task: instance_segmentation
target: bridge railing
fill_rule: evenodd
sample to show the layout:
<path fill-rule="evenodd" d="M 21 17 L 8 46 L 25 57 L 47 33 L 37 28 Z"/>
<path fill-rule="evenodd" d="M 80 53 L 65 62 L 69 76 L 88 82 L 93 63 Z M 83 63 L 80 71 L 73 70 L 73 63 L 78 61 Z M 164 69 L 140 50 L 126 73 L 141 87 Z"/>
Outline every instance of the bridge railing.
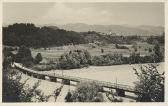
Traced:
<path fill-rule="evenodd" d="M 53 74 L 49 73 L 51 74 L 47 73 L 42 73 L 48 76 L 57 77 L 65 79 L 69 79 L 75 81 L 81 82 L 82 81 L 87 82 L 85 81 L 90 82 L 95 82 L 99 84 L 100 85 L 102 85 L 108 87 L 122 89 L 130 91 L 134 91 L 134 87 L 126 85 L 114 83 L 102 81 L 91 79 L 78 77 L 74 76 L 76 77 L 72 76 L 62 75 L 54 73 L 55 74 L 51 73 Z"/>
<path fill-rule="evenodd" d="M 15 66 L 21 69 L 22 69 L 22 71 L 32 72 L 30 73 L 38 75 L 43 75 L 51 77 L 55 77 L 58 78 L 72 80 L 70 81 L 83 82 L 81 81 L 86 82 L 86 81 L 89 82 L 94 82 L 99 84 L 100 85 L 105 87 L 122 89 L 124 90 L 133 92 L 134 91 L 134 87 L 126 85 L 114 83 L 102 81 L 91 79 L 78 77 L 63 75 L 58 74 L 54 73 L 55 74 L 51 73 L 47 73 L 35 71 L 31 69 L 24 67 L 20 64 L 18 63 L 14 63 Z"/>

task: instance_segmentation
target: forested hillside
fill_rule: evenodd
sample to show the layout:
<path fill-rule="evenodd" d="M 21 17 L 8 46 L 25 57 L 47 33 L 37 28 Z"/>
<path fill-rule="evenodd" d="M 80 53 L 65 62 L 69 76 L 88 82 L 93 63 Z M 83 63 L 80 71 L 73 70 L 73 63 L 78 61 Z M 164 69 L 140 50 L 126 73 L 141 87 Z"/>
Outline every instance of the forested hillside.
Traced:
<path fill-rule="evenodd" d="M 164 33 L 158 36 L 144 36 L 134 35 L 124 36 L 126 35 L 118 36 L 113 36 L 108 34 L 104 35 L 94 31 L 82 32 L 67 31 L 63 29 L 59 29 L 58 27 L 42 26 L 44 27 L 37 27 L 33 24 L 27 23 L 28 24 L 23 23 L 17 24 L 19 23 L 15 23 L 15 24 L 7 26 L 8 27 L 3 27 L 3 45 L 14 46 L 19 46 L 24 45 L 28 47 L 38 48 L 42 47 L 45 48 L 53 46 L 59 46 L 71 44 L 77 44 L 94 43 L 98 43 L 102 44 L 106 43 L 107 44 L 111 43 L 116 44 L 132 44 L 135 42 L 145 42 L 149 43 L 151 44 L 156 42 L 154 41 L 158 41 L 158 43 L 164 44 Z"/>
<path fill-rule="evenodd" d="M 59 46 L 69 44 L 71 43 L 76 44 L 87 43 L 87 42 L 79 33 L 72 31 L 67 31 L 60 29 L 54 29 L 47 27 L 37 27 L 33 24 L 22 24 L 24 23 L 19 24 L 15 23 L 17 24 L 10 25 L 7 27 L 3 27 L 3 43 L 4 45 L 15 46 L 19 46 L 24 45 L 30 47 L 42 47 L 55 46 Z"/>

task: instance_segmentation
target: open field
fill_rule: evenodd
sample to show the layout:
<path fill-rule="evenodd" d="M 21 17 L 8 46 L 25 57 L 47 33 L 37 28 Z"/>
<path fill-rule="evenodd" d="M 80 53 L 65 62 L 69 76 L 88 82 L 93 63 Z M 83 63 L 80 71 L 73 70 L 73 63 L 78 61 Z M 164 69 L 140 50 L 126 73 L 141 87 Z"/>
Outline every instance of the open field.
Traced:
<path fill-rule="evenodd" d="M 88 50 L 89 53 L 93 56 L 98 55 L 102 55 L 112 53 L 116 53 L 123 54 L 123 56 L 129 56 L 132 49 L 132 45 L 119 45 L 121 46 L 125 46 L 130 49 L 116 49 L 115 44 L 113 44 L 99 45 L 99 46 L 95 44 L 81 44 L 79 45 L 71 45 L 56 47 L 52 47 L 46 50 L 42 49 L 44 48 L 36 49 L 31 49 L 33 57 L 36 56 L 37 53 L 40 52 L 44 58 L 50 58 L 48 59 L 54 58 L 52 59 L 58 58 L 64 53 L 69 52 L 71 50 L 81 49 Z M 140 55 L 143 56 L 148 55 L 149 53 L 148 49 L 151 48 L 151 50 L 154 46 L 155 45 L 151 45 L 146 43 L 137 43 L 137 48 L 139 53 L 140 51 Z M 105 50 L 104 51 L 102 54 L 101 49 Z"/>

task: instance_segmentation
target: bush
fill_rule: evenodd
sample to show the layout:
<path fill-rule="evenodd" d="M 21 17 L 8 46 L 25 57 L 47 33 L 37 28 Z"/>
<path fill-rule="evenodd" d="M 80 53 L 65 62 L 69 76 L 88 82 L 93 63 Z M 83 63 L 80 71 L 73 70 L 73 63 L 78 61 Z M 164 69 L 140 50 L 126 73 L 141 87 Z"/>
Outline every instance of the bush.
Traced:
<path fill-rule="evenodd" d="M 140 58 L 140 53 L 134 52 L 132 54 L 131 52 L 129 59 L 130 59 L 130 63 L 135 64 L 136 63 L 140 63 L 141 61 L 140 62 L 141 56 Z"/>
<path fill-rule="evenodd" d="M 42 57 L 41 53 L 38 53 L 35 58 L 35 61 L 38 65 L 41 60 L 42 62 Z"/>
<path fill-rule="evenodd" d="M 41 90 L 39 90 L 36 88 L 40 85 L 40 81 L 36 82 L 33 86 L 34 87 L 28 87 L 30 86 L 26 84 L 26 83 L 28 79 L 27 80 L 26 79 L 24 83 L 20 83 L 21 77 L 17 71 L 18 70 L 8 69 L 7 71 L 3 71 L 3 84 L 2 93 L 3 91 L 2 97 L 2 101 L 5 102 L 45 102 L 43 101 L 47 102 L 49 97 L 50 96 L 44 96 Z"/>
<path fill-rule="evenodd" d="M 23 57 L 21 60 L 21 62 L 24 66 L 29 67 L 33 66 L 34 62 L 33 63 L 34 59 L 31 57 Z"/>
<path fill-rule="evenodd" d="M 34 60 L 31 53 L 30 49 L 25 46 L 21 46 L 19 49 L 17 54 L 16 55 L 14 61 L 15 59 L 15 62 L 21 63 L 26 66 L 28 67 L 33 65 L 32 64 L 34 63 Z"/>
<path fill-rule="evenodd" d="M 155 64 L 151 64 L 147 66 L 142 66 L 141 65 L 140 70 L 134 69 L 135 70 L 135 74 L 136 74 L 139 80 L 136 82 L 135 83 L 135 90 L 142 93 L 137 93 L 138 97 L 137 101 L 144 102 L 164 102 L 164 81 L 165 83 L 164 78 L 165 80 L 164 75 L 164 73 L 159 73 L 156 67 L 158 66 Z"/>
<path fill-rule="evenodd" d="M 84 50 L 73 50 L 75 51 L 71 51 L 68 53 L 63 54 L 59 59 L 59 67 L 63 69 L 68 69 L 79 68 L 89 65 L 87 64 L 91 64 L 91 57 L 88 51 Z"/>
<path fill-rule="evenodd" d="M 92 60 L 92 64 L 97 66 L 101 66 L 114 65 L 118 65 L 124 63 L 122 62 L 122 58 L 123 58 L 121 54 L 113 53 L 115 54 L 109 54 L 98 56 L 94 56 Z"/>
<path fill-rule="evenodd" d="M 154 59 L 154 62 L 158 63 L 159 62 L 163 61 L 164 59 L 164 55 L 162 54 L 165 54 L 161 52 L 160 47 L 158 43 L 156 43 L 154 47 L 154 51 L 153 49 L 154 53 L 153 55 Z"/>
<path fill-rule="evenodd" d="M 83 82 L 78 85 L 77 86 L 76 90 L 72 92 L 68 92 L 66 97 L 65 98 L 66 102 L 103 102 L 104 100 L 102 94 L 101 95 L 100 91 L 102 88 L 94 82 Z"/>

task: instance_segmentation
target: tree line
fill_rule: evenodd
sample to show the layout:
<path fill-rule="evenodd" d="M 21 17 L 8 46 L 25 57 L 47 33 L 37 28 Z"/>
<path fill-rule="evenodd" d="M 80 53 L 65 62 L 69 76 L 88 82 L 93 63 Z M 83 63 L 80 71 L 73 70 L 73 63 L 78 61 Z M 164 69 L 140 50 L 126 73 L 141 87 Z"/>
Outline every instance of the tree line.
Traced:
<path fill-rule="evenodd" d="M 19 46 L 24 45 L 28 47 L 39 48 L 41 47 L 46 48 L 52 46 L 59 46 L 71 44 L 75 44 L 94 43 L 95 41 L 98 42 L 104 43 L 123 44 L 131 44 L 137 41 L 144 42 L 146 42 L 150 44 L 155 44 L 154 42 L 156 41 L 162 44 L 164 44 L 164 34 L 163 32 L 162 36 L 152 36 L 148 37 L 135 35 L 125 36 L 116 36 L 106 35 L 102 35 L 97 32 L 94 31 L 82 32 L 67 31 L 62 29 L 55 29 L 51 27 L 44 26 L 42 27 L 38 27 L 31 23 L 15 23 L 15 24 L 7 26 L 8 27 L 3 27 L 3 43 L 4 45 L 13 46 Z"/>
<path fill-rule="evenodd" d="M 35 85 L 31 88 L 26 88 L 29 90 L 24 90 L 26 82 L 26 80 L 24 84 L 19 82 L 21 77 L 19 76 L 18 75 L 17 79 L 12 79 L 14 74 L 15 76 L 17 71 L 17 70 L 13 69 L 13 71 L 10 67 L 10 64 L 14 61 L 22 63 L 24 65 L 29 65 L 30 62 L 37 62 L 39 63 L 42 59 L 41 55 L 42 54 L 38 53 L 34 60 L 32 57 L 29 48 L 22 46 L 21 48 L 20 46 L 18 53 L 14 55 L 14 54 L 11 53 L 10 49 L 4 48 L 3 53 L 3 102 L 32 102 L 32 98 L 35 96 L 38 102 L 47 102 L 49 97 L 51 97 L 51 95 L 46 95 L 48 96 L 43 95 L 42 91 L 35 89 L 39 86 L 39 82 L 35 83 Z M 164 100 L 164 72 L 160 74 L 156 67 L 158 66 L 152 64 L 147 66 L 142 66 L 139 70 L 135 69 L 135 73 L 137 76 L 139 80 L 135 83 L 135 90 L 136 90 L 143 93 L 141 94 L 137 94 L 138 98 L 137 99 L 138 102 L 163 102 Z M 82 83 L 78 85 L 77 86 L 76 90 L 71 92 L 68 92 L 66 97 L 65 98 L 66 102 L 101 102 L 105 101 L 101 93 L 102 91 L 101 86 L 98 85 L 94 83 L 85 82 L 87 83 Z M 62 62 L 62 66 L 66 64 L 66 68 L 78 68 L 84 65 L 89 64 L 93 64 L 91 60 L 91 56 L 90 55 L 87 51 L 83 50 L 75 50 L 61 56 L 59 61 Z M 114 60 L 120 64 L 122 60 L 122 56 L 117 54 L 111 56 L 107 57 L 113 60 Z M 160 56 L 159 50 L 159 46 L 155 45 L 155 56 L 154 58 L 157 63 L 161 60 L 158 60 Z M 57 97 L 60 93 L 62 88 L 62 85 L 61 87 L 55 90 L 54 93 L 55 99 L 57 99 Z M 111 100 L 109 101 L 116 102 L 120 102 L 123 100 L 118 100 L 114 97 L 109 99 Z M 115 95 L 112 93 L 110 93 L 110 95 Z"/>
<path fill-rule="evenodd" d="M 15 46 L 19 46 L 24 45 L 28 47 L 38 48 L 39 47 L 43 47 L 45 48 L 51 46 L 58 46 L 65 45 L 73 43 L 74 44 L 79 44 L 88 42 L 78 33 L 73 31 L 68 31 L 61 29 L 53 29 L 45 26 L 43 27 L 37 27 L 33 24 L 29 23 L 25 24 L 23 23 L 17 24 L 19 23 L 14 23 L 16 24 L 10 25 L 7 27 L 3 27 L 3 43 L 4 45 Z"/>

